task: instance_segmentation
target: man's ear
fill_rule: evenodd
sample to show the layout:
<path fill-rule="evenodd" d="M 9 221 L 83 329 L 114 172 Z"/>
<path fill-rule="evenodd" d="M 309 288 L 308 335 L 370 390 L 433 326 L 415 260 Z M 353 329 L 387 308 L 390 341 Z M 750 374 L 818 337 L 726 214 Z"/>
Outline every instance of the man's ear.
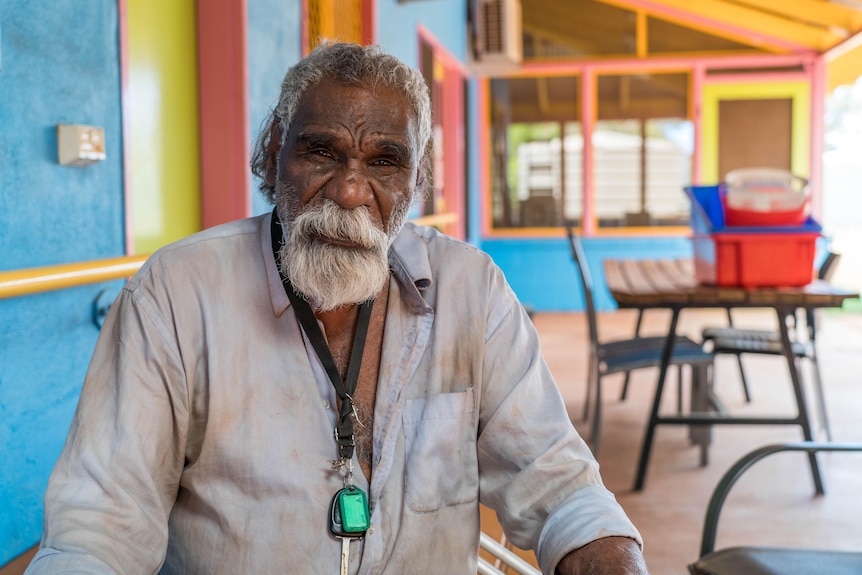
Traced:
<path fill-rule="evenodd" d="M 267 154 L 265 178 L 265 184 L 271 188 L 275 188 L 277 177 L 278 158 L 281 147 L 281 143 L 282 129 L 280 120 L 275 118 L 270 127 L 270 131 L 269 140 L 267 148 Z"/>
<path fill-rule="evenodd" d="M 421 165 L 417 171 L 415 185 L 416 183 L 416 189 L 420 191 L 424 191 L 424 187 L 426 178 L 426 171 Z"/>

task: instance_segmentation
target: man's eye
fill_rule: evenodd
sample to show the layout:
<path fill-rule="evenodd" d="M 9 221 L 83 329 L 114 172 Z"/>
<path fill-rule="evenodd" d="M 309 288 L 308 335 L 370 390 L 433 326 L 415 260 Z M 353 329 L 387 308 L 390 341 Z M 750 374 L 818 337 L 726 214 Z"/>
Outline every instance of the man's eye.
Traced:
<path fill-rule="evenodd" d="M 321 156 L 329 158 L 333 157 L 332 153 L 329 150 L 320 148 L 322 149 L 313 149 L 309 151 L 313 155 Z"/>

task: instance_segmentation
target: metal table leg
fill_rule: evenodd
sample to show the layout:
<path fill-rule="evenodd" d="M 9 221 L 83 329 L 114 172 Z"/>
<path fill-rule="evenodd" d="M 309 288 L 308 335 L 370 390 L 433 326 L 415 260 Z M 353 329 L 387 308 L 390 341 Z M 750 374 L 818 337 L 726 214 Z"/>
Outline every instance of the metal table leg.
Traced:
<path fill-rule="evenodd" d="M 787 361 L 792 385 L 797 404 L 798 411 L 797 420 L 802 429 L 805 441 L 813 441 L 811 423 L 806 405 L 803 388 L 796 360 L 793 353 L 787 325 L 788 316 L 795 314 L 795 309 L 776 307 L 777 316 L 784 355 Z M 824 491 L 822 479 L 817 460 L 816 452 L 808 452 L 816 494 L 823 495 Z"/>
<path fill-rule="evenodd" d="M 649 461 L 650 453 L 664 386 L 669 365 L 672 354 L 676 328 L 680 311 L 678 307 L 673 307 L 668 333 L 662 353 L 657 384 L 652 407 L 641 451 L 634 488 L 635 492 L 643 489 L 646 471 Z"/>

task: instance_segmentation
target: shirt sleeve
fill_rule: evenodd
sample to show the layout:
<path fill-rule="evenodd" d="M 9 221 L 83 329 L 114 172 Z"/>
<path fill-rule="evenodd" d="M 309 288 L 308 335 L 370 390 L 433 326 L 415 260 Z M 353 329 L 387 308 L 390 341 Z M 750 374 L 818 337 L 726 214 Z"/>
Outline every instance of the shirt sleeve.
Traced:
<path fill-rule="evenodd" d="M 50 477 L 45 499 L 45 518 L 41 546 L 25 574 L 29 575 L 67 573 L 156 573 L 164 560 L 167 546 L 169 512 L 176 498 L 183 463 L 188 414 L 188 396 L 180 357 L 165 325 L 154 322 L 134 293 L 125 288 L 113 305 L 98 339 L 66 442 Z"/>
<path fill-rule="evenodd" d="M 538 336 L 532 323 L 498 269 L 491 285 L 484 364 L 478 447 L 481 501 L 495 511 L 508 538 L 518 547 L 534 550 L 544 573 L 552 573 L 558 562 L 569 552 L 603 536 L 623 536 L 633 538 L 642 546 L 640 535 L 612 494 L 602 483 L 597 462 L 572 425 L 555 382 L 541 355 Z"/>

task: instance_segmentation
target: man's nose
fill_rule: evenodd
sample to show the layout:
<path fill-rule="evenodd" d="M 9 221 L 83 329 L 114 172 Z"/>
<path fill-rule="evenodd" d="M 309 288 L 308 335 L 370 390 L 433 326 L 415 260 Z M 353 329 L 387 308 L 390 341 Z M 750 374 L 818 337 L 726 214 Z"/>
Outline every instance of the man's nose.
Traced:
<path fill-rule="evenodd" d="M 342 165 L 329 185 L 324 188 L 324 197 L 337 203 L 344 209 L 353 209 L 360 206 L 372 204 L 374 196 L 367 168 L 359 161 L 349 161 Z"/>

